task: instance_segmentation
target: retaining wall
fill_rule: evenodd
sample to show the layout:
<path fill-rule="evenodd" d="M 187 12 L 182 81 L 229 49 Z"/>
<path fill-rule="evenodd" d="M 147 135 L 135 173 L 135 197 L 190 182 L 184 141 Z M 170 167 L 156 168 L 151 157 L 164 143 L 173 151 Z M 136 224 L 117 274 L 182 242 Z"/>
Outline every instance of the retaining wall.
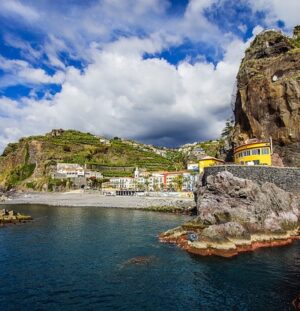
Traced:
<path fill-rule="evenodd" d="M 258 183 L 262 184 L 266 182 L 270 182 L 287 191 L 295 193 L 300 195 L 300 168 L 284 167 L 260 166 L 253 166 L 231 165 L 222 165 L 216 166 L 208 167 L 204 169 L 203 181 L 205 184 L 207 176 L 216 174 L 223 171 L 229 171 L 234 175 L 241 178 L 249 179 Z"/>

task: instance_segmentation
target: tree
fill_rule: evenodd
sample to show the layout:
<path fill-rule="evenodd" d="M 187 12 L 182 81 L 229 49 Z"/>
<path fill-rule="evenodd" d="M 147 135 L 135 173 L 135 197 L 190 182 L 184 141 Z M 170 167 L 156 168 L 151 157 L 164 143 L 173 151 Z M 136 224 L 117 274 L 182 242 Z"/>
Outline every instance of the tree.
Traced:
<path fill-rule="evenodd" d="M 178 191 L 182 191 L 183 181 L 183 176 L 181 175 L 179 175 L 174 178 L 174 182 L 176 186 L 176 190 Z"/>
<path fill-rule="evenodd" d="M 158 184 L 155 184 L 154 187 L 154 191 L 157 192 L 161 189 L 160 188 Z"/>
<path fill-rule="evenodd" d="M 107 178 L 102 178 L 90 177 L 88 180 L 90 184 L 92 187 L 93 188 L 98 188 L 102 189 L 102 184 L 109 181 L 109 179 Z"/>
<path fill-rule="evenodd" d="M 232 136 L 234 128 L 234 120 L 231 118 L 226 121 L 224 129 L 222 130 L 221 137 L 225 139 L 230 138 Z"/>
<path fill-rule="evenodd" d="M 170 151 L 172 152 L 168 152 L 166 156 L 170 161 L 172 161 L 174 166 L 176 170 L 179 170 L 185 167 L 186 167 L 188 160 L 188 156 L 182 152 L 176 151 L 177 152 Z"/>
<path fill-rule="evenodd" d="M 145 182 L 146 190 L 149 191 L 149 185 L 150 183 L 148 178 L 146 178 Z"/>

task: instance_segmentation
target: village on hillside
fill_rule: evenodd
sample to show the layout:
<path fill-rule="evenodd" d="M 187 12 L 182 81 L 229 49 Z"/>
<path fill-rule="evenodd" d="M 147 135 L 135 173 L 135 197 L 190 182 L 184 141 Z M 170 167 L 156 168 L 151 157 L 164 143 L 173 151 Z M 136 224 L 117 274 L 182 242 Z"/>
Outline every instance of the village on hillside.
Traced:
<path fill-rule="evenodd" d="M 153 192 L 158 193 L 171 194 L 177 193 L 191 197 L 197 183 L 204 172 L 205 168 L 220 165 L 225 165 L 224 160 L 207 155 L 203 149 L 198 147 L 196 148 L 191 144 L 183 147 L 181 152 L 193 153 L 193 157 L 196 161 L 188 162 L 185 170 L 171 171 L 150 171 L 144 168 L 136 167 L 131 176 L 119 177 L 120 176 L 105 177 L 101 171 L 88 169 L 86 165 L 82 165 L 75 163 L 57 163 L 56 168 L 51 177 L 55 180 L 68 180 L 68 187 L 71 189 L 84 189 L 88 190 L 95 189 L 101 190 L 104 195 L 136 195 Z M 231 162 L 225 164 L 253 166 L 258 165 L 270 166 L 272 163 L 272 141 L 262 141 L 255 139 L 251 139 L 245 144 L 238 146 L 234 149 L 234 162 Z M 52 190 L 60 191 L 59 186 Z"/>

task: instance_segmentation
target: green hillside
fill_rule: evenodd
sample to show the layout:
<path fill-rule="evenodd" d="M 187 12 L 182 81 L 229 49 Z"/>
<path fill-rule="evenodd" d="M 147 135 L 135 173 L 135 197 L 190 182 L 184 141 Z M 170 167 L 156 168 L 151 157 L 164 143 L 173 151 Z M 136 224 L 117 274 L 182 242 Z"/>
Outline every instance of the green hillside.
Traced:
<path fill-rule="evenodd" d="M 57 163 L 61 162 L 85 164 L 90 168 L 97 169 L 102 172 L 104 176 L 131 176 L 133 171 L 136 166 L 152 171 L 159 170 L 176 170 L 184 168 L 184 164 L 180 153 L 173 150 L 167 150 L 165 157 L 155 153 L 149 146 L 114 138 L 109 141 L 101 142 L 100 138 L 88 133 L 84 133 L 72 130 L 68 130 L 57 133 L 53 131 L 45 136 L 34 136 L 23 138 L 17 143 L 9 144 L 4 151 L 0 159 L 0 186 L 7 189 L 18 186 L 25 187 L 34 183 L 40 185 L 47 182 Z"/>

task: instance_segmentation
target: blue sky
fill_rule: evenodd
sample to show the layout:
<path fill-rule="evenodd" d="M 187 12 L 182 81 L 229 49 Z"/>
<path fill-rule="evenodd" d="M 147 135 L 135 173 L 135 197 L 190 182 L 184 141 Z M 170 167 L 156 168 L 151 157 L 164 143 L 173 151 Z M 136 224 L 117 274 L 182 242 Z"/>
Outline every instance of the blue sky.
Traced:
<path fill-rule="evenodd" d="M 218 137 L 226 119 L 232 115 L 230 103 L 239 64 L 245 50 L 255 35 L 266 28 L 279 29 L 289 34 L 297 23 L 300 0 L 241 0 L 88 0 L 84 1 L 74 0 L 51 1 L 47 0 L 10 0 L 0 2 L 0 150 L 9 142 L 18 140 L 22 136 L 48 132 L 53 128 L 73 128 L 101 135 L 125 137 L 159 145 L 177 146 L 184 143 Z"/>

